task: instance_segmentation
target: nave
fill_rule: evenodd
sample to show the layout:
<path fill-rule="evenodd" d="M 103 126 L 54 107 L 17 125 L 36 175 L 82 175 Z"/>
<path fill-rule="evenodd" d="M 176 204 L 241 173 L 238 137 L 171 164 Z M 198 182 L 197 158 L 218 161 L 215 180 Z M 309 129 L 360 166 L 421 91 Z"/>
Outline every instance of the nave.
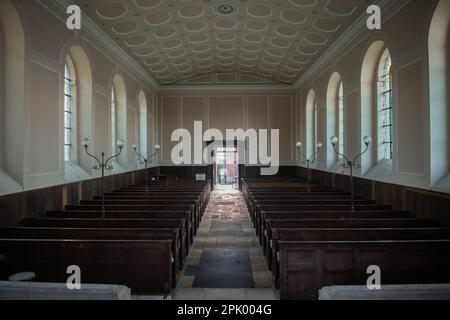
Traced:
<path fill-rule="evenodd" d="M 276 298 L 276 294 L 272 288 L 272 281 L 257 240 L 244 199 L 238 190 L 216 190 L 211 193 L 211 198 L 193 248 L 187 261 L 187 266 L 181 284 L 175 295 L 176 300 L 271 300 Z"/>
<path fill-rule="evenodd" d="M 402 298 L 423 299 L 425 290 L 427 299 L 450 299 L 450 287 L 444 283 L 450 282 L 450 231 L 433 220 L 413 217 L 410 212 L 393 208 L 359 196 L 352 200 L 348 193 L 314 183 L 308 188 L 305 180 L 290 178 L 260 179 L 242 179 L 242 190 L 211 190 L 211 182 L 179 181 L 161 181 L 126 187 L 68 206 L 62 211 L 48 211 L 45 217 L 24 219 L 18 227 L 0 227 L 1 277 L 10 281 L 0 289 L 0 297 L 44 299 L 54 296 L 56 283 L 65 283 L 67 266 L 74 265 L 81 267 L 86 292 L 72 292 L 57 286 L 61 299 L 79 299 L 88 296 L 92 299 L 124 298 L 142 300 L 164 299 L 187 300 L 309 300 L 343 296 L 349 299 L 358 299 L 358 291 L 366 299 Z M 382 274 L 379 286 L 387 286 L 387 291 L 367 289 L 368 269 L 375 265 Z M 34 290 L 22 290 L 25 282 Z"/>

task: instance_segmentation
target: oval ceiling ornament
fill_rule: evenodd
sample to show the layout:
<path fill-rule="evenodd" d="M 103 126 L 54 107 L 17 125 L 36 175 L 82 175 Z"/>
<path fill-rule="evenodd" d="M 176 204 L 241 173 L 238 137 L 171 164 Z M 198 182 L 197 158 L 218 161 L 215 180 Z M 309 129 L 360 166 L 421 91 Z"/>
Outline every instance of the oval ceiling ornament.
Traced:
<path fill-rule="evenodd" d="M 140 47 L 146 45 L 148 41 L 148 39 L 147 37 L 142 35 L 137 35 L 139 36 L 133 36 L 128 38 L 125 42 L 126 45 L 130 47 Z"/>
<path fill-rule="evenodd" d="M 316 33 L 310 33 L 306 35 L 305 34 L 304 40 L 309 44 L 317 46 L 322 46 L 328 43 L 328 38 L 320 34 Z"/>
<path fill-rule="evenodd" d="M 181 8 L 178 11 L 180 17 L 186 19 L 195 19 L 199 18 L 203 16 L 205 12 L 203 7 L 201 6 L 193 5 L 189 5 Z"/>
<path fill-rule="evenodd" d="M 158 7 L 164 0 L 133 0 L 137 8 L 142 9 L 153 9 Z"/>
<path fill-rule="evenodd" d="M 156 49 L 153 47 L 144 47 L 146 48 L 139 49 L 134 52 L 136 56 L 141 57 L 146 57 L 151 55 L 155 53 L 156 53 Z"/>
<path fill-rule="evenodd" d="M 246 34 L 243 36 L 243 40 L 248 43 L 253 44 L 259 44 L 263 42 L 264 40 L 264 39 L 261 35 L 255 34 Z"/>
<path fill-rule="evenodd" d="M 179 39 L 172 39 L 174 40 L 169 40 L 162 43 L 161 46 L 164 50 L 171 50 L 180 48 L 183 44 L 181 40 Z"/>
<path fill-rule="evenodd" d="M 280 16 L 280 19 L 284 22 L 290 24 L 294 24 L 296 25 L 303 24 L 308 20 L 307 16 L 300 12 L 295 10 L 286 10 L 288 11 L 283 11 Z"/>
<path fill-rule="evenodd" d="M 122 18 L 128 13 L 128 9 L 125 7 L 121 1 L 113 1 L 105 3 L 99 5 L 96 10 L 95 9 L 97 15 L 101 18 L 105 20 L 114 20 Z"/>
<path fill-rule="evenodd" d="M 298 31 L 294 28 L 286 26 L 280 26 L 275 29 L 275 33 L 280 36 L 283 37 L 290 38 L 294 38 L 298 35 Z"/>
<path fill-rule="evenodd" d="M 303 8 L 309 8 L 313 7 L 317 4 L 318 0 L 289 0 L 290 3 L 295 6 Z"/>
<path fill-rule="evenodd" d="M 330 14 L 335 16 L 342 17 L 352 16 L 355 11 L 357 10 L 357 6 L 354 4 L 352 0 L 328 0 L 328 1 L 324 8 L 326 12 Z"/>
<path fill-rule="evenodd" d="M 313 26 L 313 28 L 320 32 L 331 33 L 337 32 L 342 26 L 341 25 L 337 20 L 329 18 L 318 18 L 314 21 Z"/>
<path fill-rule="evenodd" d="M 197 35 L 193 35 L 187 38 L 188 42 L 195 45 L 197 44 L 201 44 L 209 41 L 209 36 L 205 34 L 195 34 Z"/>
<path fill-rule="evenodd" d="M 165 11 L 161 11 L 159 12 L 153 13 L 148 16 L 144 18 L 145 22 L 150 26 L 160 26 L 166 24 L 172 20 L 172 16 L 171 16 L 170 12 Z"/>
<path fill-rule="evenodd" d="M 178 33 L 177 29 L 174 27 L 164 27 L 154 32 L 154 34 L 155 38 L 160 39 L 166 39 L 170 38 L 174 36 Z"/>
<path fill-rule="evenodd" d="M 139 26 L 136 22 L 132 21 L 121 21 L 113 26 L 112 29 L 115 34 L 120 35 L 127 35 L 135 33 L 139 28 Z"/>
<path fill-rule="evenodd" d="M 300 46 L 298 47 L 297 47 L 296 51 L 301 54 L 309 56 L 314 56 L 318 54 L 319 52 L 319 50 L 313 47 L 307 46 Z"/>
<path fill-rule="evenodd" d="M 273 10 L 269 7 L 265 5 L 257 4 L 258 5 L 254 5 L 247 8 L 247 14 L 251 17 L 260 19 L 263 18 L 268 18 L 272 16 Z"/>
<path fill-rule="evenodd" d="M 220 20 L 215 22 L 215 27 L 220 30 L 224 31 L 228 31 L 233 30 L 237 28 L 237 25 L 236 21 L 230 20 Z"/>
<path fill-rule="evenodd" d="M 269 26 L 265 23 L 261 21 L 250 21 L 245 23 L 244 27 L 247 31 L 256 32 L 263 32 L 267 31 L 268 27 Z"/>

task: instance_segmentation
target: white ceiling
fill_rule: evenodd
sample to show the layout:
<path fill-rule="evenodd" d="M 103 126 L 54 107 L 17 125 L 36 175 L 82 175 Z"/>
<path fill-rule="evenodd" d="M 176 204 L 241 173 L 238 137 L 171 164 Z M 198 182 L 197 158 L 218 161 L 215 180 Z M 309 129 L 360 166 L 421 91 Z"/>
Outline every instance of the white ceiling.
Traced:
<path fill-rule="evenodd" d="M 249 75 L 255 79 L 259 78 L 265 83 L 293 84 L 311 64 L 325 52 L 336 40 L 367 8 L 369 0 L 122 0 L 75 0 L 85 13 L 121 47 L 132 57 L 161 85 L 181 83 L 209 74 L 230 73 Z M 216 9 L 219 4 L 231 4 L 237 11 L 227 17 L 219 14 Z"/>

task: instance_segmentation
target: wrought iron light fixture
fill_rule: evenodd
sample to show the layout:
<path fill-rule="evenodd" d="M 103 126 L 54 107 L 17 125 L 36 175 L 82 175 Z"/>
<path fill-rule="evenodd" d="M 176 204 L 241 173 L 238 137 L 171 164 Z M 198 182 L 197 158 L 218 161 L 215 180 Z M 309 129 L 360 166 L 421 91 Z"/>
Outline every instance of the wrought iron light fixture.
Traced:
<path fill-rule="evenodd" d="M 151 164 L 159 153 L 161 149 L 161 146 L 158 144 L 157 143 L 154 147 L 156 152 L 146 157 L 139 153 L 138 151 L 138 147 L 135 143 L 133 146 L 133 148 L 135 153 L 143 162 L 145 166 L 145 177 L 146 193 L 148 193 L 148 165 Z"/>
<path fill-rule="evenodd" d="M 316 145 L 316 152 L 314 153 L 308 158 L 302 151 L 303 145 L 301 142 L 297 142 L 296 145 L 299 155 L 303 158 L 304 162 L 307 166 L 307 189 L 308 195 L 311 191 L 310 185 L 311 181 L 311 165 L 312 165 L 316 162 L 317 158 L 316 158 L 323 146 L 320 142 Z"/>
<path fill-rule="evenodd" d="M 110 163 L 112 160 L 120 156 L 125 145 L 123 140 L 117 140 L 117 146 L 119 149 L 118 153 L 106 159 L 105 151 L 101 153 L 101 160 L 89 152 L 88 148 L 91 142 L 88 138 L 82 140 L 82 145 L 85 149 L 86 153 L 98 163 L 91 168 L 97 171 L 101 170 L 101 183 L 102 205 L 102 218 L 104 219 L 106 218 L 105 205 L 104 181 L 105 171 L 106 170 L 108 171 L 113 170 L 113 166 Z"/>
<path fill-rule="evenodd" d="M 352 219 L 355 220 L 356 218 L 355 214 L 354 195 L 354 180 L 353 169 L 360 169 L 361 165 L 356 162 L 368 151 L 368 150 L 372 140 L 368 135 L 363 138 L 363 142 L 365 146 L 365 150 L 357 155 L 353 160 L 353 161 L 348 157 L 346 155 L 342 154 L 338 151 L 338 144 L 339 140 L 336 136 L 330 137 L 330 141 L 336 154 L 339 156 L 343 157 L 344 161 L 342 165 L 343 168 L 346 169 L 348 168 L 350 172 L 350 178 L 351 200 L 351 209 Z"/>

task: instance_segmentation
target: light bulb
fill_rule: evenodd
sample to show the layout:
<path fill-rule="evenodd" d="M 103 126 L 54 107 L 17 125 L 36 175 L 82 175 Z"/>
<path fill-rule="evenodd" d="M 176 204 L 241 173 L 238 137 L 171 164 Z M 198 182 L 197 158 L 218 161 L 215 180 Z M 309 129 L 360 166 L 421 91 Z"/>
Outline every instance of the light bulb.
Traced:
<path fill-rule="evenodd" d="M 369 136 L 365 136 L 363 139 L 364 144 L 367 146 L 371 144 L 372 140 Z"/>
<path fill-rule="evenodd" d="M 338 144 L 339 140 L 336 136 L 334 136 L 330 138 L 330 141 L 333 146 L 336 146 Z"/>
<path fill-rule="evenodd" d="M 82 140 L 82 146 L 86 148 L 87 147 L 89 146 L 91 142 L 90 139 L 86 138 Z"/>
<path fill-rule="evenodd" d="M 319 142 L 316 146 L 316 148 L 320 150 L 322 147 L 323 146 L 322 143 Z"/>
<path fill-rule="evenodd" d="M 161 145 L 160 144 L 156 144 L 154 148 L 155 148 L 156 151 L 159 151 L 161 149 Z"/>
<path fill-rule="evenodd" d="M 302 146 L 302 142 L 297 142 L 296 145 L 297 148 L 301 148 Z"/>
<path fill-rule="evenodd" d="M 121 149 L 125 146 L 125 142 L 122 140 L 118 140 L 117 143 L 117 147 L 118 145 L 119 149 Z"/>

